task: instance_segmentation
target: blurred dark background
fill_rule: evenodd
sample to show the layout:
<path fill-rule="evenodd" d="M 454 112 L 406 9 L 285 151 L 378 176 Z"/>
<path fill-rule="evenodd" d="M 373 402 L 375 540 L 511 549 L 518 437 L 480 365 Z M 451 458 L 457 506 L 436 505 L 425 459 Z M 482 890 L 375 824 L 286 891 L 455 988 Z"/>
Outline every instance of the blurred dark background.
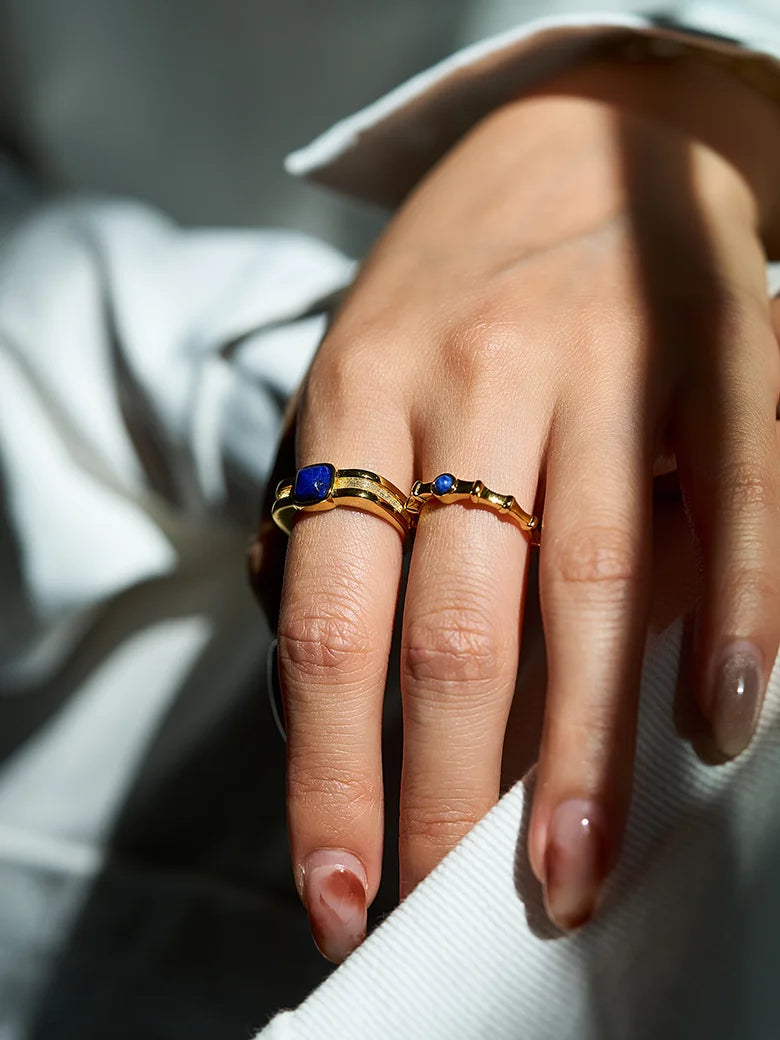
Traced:
<path fill-rule="evenodd" d="M 298 228 L 324 238 L 352 255 L 359 255 L 381 226 L 383 215 L 289 178 L 282 166 L 283 156 L 344 117 L 464 45 L 544 14 L 588 12 L 599 7 L 585 0 L 399 0 L 218 0 L 0 0 L 0 103 L 5 136 L 51 188 L 105 192 L 148 200 L 183 223 L 203 225 L 267 225 Z M 638 0 L 628 0 L 621 10 L 647 8 Z"/>

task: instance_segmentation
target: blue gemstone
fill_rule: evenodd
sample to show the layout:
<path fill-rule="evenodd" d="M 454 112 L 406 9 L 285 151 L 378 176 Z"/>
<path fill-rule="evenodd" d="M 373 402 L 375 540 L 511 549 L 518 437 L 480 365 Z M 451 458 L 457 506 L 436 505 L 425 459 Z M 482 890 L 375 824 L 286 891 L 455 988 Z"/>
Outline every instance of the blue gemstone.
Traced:
<path fill-rule="evenodd" d="M 312 505 L 324 501 L 328 496 L 332 488 L 335 476 L 335 468 L 329 464 L 318 464 L 299 469 L 296 476 L 293 494 L 294 503 L 299 506 Z"/>
<path fill-rule="evenodd" d="M 450 474 L 445 473 L 438 476 L 433 482 L 432 488 L 436 495 L 441 495 L 445 494 L 451 490 L 455 483 L 455 478 Z"/>

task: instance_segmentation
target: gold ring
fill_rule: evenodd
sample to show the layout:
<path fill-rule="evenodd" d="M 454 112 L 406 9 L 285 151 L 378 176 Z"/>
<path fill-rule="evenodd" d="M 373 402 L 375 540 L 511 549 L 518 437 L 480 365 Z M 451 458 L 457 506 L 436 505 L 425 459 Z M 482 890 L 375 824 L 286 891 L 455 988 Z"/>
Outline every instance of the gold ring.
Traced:
<path fill-rule="evenodd" d="M 330 464 L 317 464 L 299 469 L 294 480 L 284 480 L 277 486 L 272 511 L 274 522 L 289 535 L 296 515 L 300 511 L 313 512 L 326 511 L 340 505 L 355 508 L 388 520 L 405 539 L 410 530 L 410 519 L 406 511 L 407 497 L 391 482 L 372 472 L 360 469 L 336 469 Z"/>
<path fill-rule="evenodd" d="M 541 518 L 525 511 L 517 503 L 513 496 L 503 496 L 487 488 L 481 480 L 469 481 L 458 480 L 452 474 L 444 473 L 429 482 L 416 481 L 406 504 L 406 510 L 410 517 L 412 526 L 416 526 L 422 507 L 428 502 L 434 500 L 447 504 L 459 501 L 468 501 L 491 508 L 514 522 L 530 535 L 532 544 L 538 545 L 540 541 L 542 522 Z"/>

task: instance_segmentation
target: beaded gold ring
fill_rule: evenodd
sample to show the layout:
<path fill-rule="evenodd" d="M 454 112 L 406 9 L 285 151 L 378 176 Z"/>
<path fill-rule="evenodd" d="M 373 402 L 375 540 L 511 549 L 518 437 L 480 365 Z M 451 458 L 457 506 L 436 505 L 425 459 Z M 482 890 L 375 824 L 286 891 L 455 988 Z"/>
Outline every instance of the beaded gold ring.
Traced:
<path fill-rule="evenodd" d="M 542 522 L 541 518 L 525 511 L 517 503 L 513 496 L 504 496 L 490 490 L 481 480 L 469 481 L 460 480 L 448 473 L 443 473 L 430 482 L 416 481 L 406 504 L 406 509 L 413 527 L 415 527 L 422 509 L 428 502 L 438 501 L 446 504 L 467 501 L 487 507 L 511 520 L 530 536 L 531 544 L 538 545 L 540 541 Z"/>

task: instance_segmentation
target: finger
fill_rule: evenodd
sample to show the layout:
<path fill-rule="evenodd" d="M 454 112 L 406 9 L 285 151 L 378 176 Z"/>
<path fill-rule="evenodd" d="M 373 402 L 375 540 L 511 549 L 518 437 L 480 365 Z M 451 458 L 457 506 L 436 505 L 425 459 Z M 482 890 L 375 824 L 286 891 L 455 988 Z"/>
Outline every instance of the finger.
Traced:
<path fill-rule="evenodd" d="M 289 836 L 297 886 L 309 913 L 313 936 L 323 955 L 336 962 L 343 960 L 365 935 L 366 907 L 375 896 L 380 880 L 383 830 L 383 801 L 381 747 L 382 702 L 401 566 L 402 542 L 397 531 L 382 519 L 344 507 L 324 513 L 299 514 L 290 539 L 280 615 L 278 646 L 287 731 L 287 799 Z M 397 416 L 385 419 L 377 407 L 367 422 L 363 401 L 356 407 L 354 393 L 339 398 L 337 388 L 303 413 L 299 439 L 299 462 L 306 464 L 328 460 L 338 467 L 366 467 L 409 489 L 412 451 Z"/>
<path fill-rule="evenodd" d="M 780 639 L 780 465 L 777 452 L 776 415 L 780 377 L 777 343 L 765 308 L 749 302 L 716 349 L 718 354 L 698 367 L 681 414 L 678 452 L 681 458 L 681 476 L 701 554 L 702 578 L 695 630 L 695 686 L 701 710 L 710 721 L 714 742 L 724 756 L 734 757 L 747 746 L 754 731 Z"/>
<path fill-rule="evenodd" d="M 545 719 L 529 838 L 529 855 L 534 872 L 544 884 L 547 913 L 560 927 L 575 928 L 592 916 L 602 881 L 614 862 L 630 799 L 640 669 L 648 606 L 652 451 L 645 434 L 640 401 L 631 401 L 623 385 L 611 394 L 602 386 L 597 404 L 573 399 L 569 413 L 559 413 L 548 456 L 543 542 L 540 559 L 540 592 L 548 654 L 548 686 Z"/>
<path fill-rule="evenodd" d="M 404 715 L 404 755 L 401 791 L 399 850 L 402 896 L 415 887 L 495 803 L 499 793 L 504 736 L 517 673 L 519 635 L 530 538 L 517 526 L 483 506 L 456 503 L 424 506 L 418 525 L 405 599 L 401 668 Z M 481 479 L 500 494 L 512 493 L 522 507 L 529 510 L 534 501 L 539 449 L 512 432 L 465 424 L 455 433 L 444 419 L 431 424 L 433 432 L 422 447 L 421 472 L 430 480 L 443 470 L 463 479 Z M 542 430 L 544 424 L 528 421 L 528 428 Z"/>

